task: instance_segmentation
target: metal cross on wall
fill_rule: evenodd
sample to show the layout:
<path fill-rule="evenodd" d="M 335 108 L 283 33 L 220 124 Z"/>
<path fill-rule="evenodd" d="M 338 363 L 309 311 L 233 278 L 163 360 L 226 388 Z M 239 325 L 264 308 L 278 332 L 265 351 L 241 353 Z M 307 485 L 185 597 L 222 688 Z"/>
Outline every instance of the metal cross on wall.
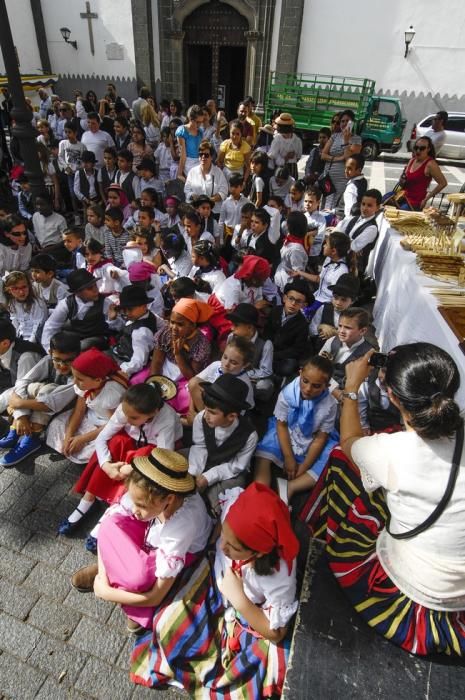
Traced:
<path fill-rule="evenodd" d="M 93 31 L 92 26 L 92 19 L 98 19 L 98 14 L 94 12 L 91 12 L 90 6 L 90 2 L 86 2 L 86 13 L 80 13 L 80 17 L 83 19 L 87 19 L 88 23 L 89 36 L 90 44 L 90 49 L 93 56 L 95 54 L 94 43 Z"/>

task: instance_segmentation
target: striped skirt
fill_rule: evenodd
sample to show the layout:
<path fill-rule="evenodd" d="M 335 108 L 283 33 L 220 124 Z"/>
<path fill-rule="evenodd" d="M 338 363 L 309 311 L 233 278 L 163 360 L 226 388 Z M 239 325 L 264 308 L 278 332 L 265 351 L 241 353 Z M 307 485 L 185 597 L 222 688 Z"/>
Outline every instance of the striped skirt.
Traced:
<path fill-rule="evenodd" d="M 438 653 L 465 655 L 465 612 L 444 612 L 432 610 L 414 602 L 398 589 L 383 568 L 376 553 L 377 537 L 385 525 L 387 513 L 384 495 L 380 489 L 370 494 L 364 490 L 359 471 L 337 447 L 331 454 L 327 467 L 300 517 L 307 523 L 314 537 L 326 538 L 326 549 L 329 567 L 355 609 L 377 633 L 411 653 L 423 656 Z"/>
<path fill-rule="evenodd" d="M 165 604 L 159 607 L 154 616 L 153 630 L 137 637 L 131 658 L 131 679 L 134 683 L 154 688 L 168 684 L 183 686 L 194 699 L 256 700 L 281 694 L 286 670 L 290 644 L 289 639 L 277 645 L 262 638 L 250 629 L 244 620 L 225 621 L 222 598 L 215 584 L 209 563 L 204 557 L 199 563 L 185 569 L 169 593 Z"/>

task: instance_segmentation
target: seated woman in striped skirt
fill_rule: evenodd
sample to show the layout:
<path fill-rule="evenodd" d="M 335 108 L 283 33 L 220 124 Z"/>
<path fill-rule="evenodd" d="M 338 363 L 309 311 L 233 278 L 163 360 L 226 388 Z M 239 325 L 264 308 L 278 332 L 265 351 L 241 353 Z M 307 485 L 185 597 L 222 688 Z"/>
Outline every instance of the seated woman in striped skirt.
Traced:
<path fill-rule="evenodd" d="M 364 436 L 360 421 L 357 402 L 358 390 L 370 371 L 368 360 L 373 351 L 346 366 L 346 382 L 340 423 L 341 449 L 334 450 L 329 461 L 323 493 L 313 494 L 325 519 L 323 525 L 314 524 L 313 531 L 316 536 L 326 535 L 329 566 L 357 611 L 377 632 L 395 644 L 414 654 L 423 655 L 434 653 L 465 655 L 465 456 L 463 452 L 463 420 L 454 397 L 459 387 L 460 377 L 456 364 L 444 350 L 427 343 L 415 343 L 394 348 L 386 357 L 386 384 L 390 400 L 399 410 L 406 429 L 402 432 Z"/>

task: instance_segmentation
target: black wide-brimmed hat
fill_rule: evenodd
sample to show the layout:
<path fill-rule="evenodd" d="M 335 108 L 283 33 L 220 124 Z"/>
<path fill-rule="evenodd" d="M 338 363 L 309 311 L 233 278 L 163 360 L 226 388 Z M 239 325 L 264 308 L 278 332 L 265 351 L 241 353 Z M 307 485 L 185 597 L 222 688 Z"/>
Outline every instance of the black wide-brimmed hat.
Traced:
<path fill-rule="evenodd" d="M 119 305 L 121 309 L 134 307 L 147 304 L 151 304 L 153 300 L 147 294 L 145 290 L 141 287 L 133 285 L 126 285 L 121 291 L 119 299 Z"/>
<path fill-rule="evenodd" d="M 358 278 L 348 273 L 346 273 L 341 275 L 335 284 L 328 286 L 328 289 L 338 296 L 350 297 L 351 299 L 355 299 L 358 297 L 360 290 L 360 283 Z"/>
<path fill-rule="evenodd" d="M 259 315 L 258 311 L 254 305 L 247 303 L 241 303 L 236 306 L 234 310 L 226 314 L 226 318 L 234 323 L 243 323 L 252 325 L 257 327 L 259 320 Z"/>
<path fill-rule="evenodd" d="M 248 388 L 245 382 L 231 374 L 223 374 L 217 378 L 215 382 L 201 382 L 201 386 L 204 394 L 205 395 L 223 403 L 235 410 L 240 411 L 251 409 L 251 405 L 247 402 Z"/>
<path fill-rule="evenodd" d="M 76 293 L 84 289 L 92 286 L 97 284 L 96 278 L 88 271 L 86 269 L 80 268 L 69 273 L 67 277 L 67 283 L 71 292 L 72 293 Z"/>

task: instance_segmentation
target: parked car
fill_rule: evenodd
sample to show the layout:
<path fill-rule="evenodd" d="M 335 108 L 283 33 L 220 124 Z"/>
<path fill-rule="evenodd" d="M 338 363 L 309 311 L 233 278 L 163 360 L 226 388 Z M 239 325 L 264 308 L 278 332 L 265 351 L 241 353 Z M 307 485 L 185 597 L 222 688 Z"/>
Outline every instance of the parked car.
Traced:
<path fill-rule="evenodd" d="M 439 153 L 439 158 L 447 158 L 460 160 L 465 158 L 465 113 L 459 112 L 448 112 L 448 123 L 445 131 L 446 135 L 446 140 Z M 416 140 L 425 134 L 431 128 L 433 118 L 436 114 L 431 114 L 414 125 L 407 145 L 410 152 Z"/>

